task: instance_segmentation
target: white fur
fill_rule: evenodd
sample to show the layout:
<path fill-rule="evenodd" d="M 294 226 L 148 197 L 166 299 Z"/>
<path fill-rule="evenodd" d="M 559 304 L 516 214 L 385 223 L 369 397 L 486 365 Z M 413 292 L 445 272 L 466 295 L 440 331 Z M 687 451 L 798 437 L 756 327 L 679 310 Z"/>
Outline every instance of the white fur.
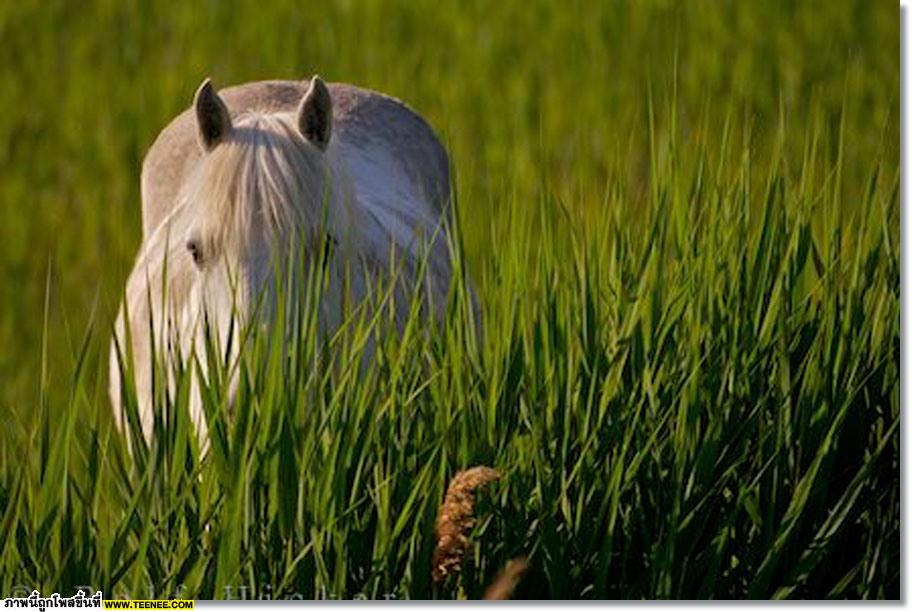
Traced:
<path fill-rule="evenodd" d="M 332 140 L 324 152 L 301 136 L 293 112 L 272 114 L 249 113 L 235 119 L 231 134 L 203 157 L 181 188 L 176 206 L 145 241 L 127 284 L 126 300 L 116 323 L 116 342 L 111 351 L 111 397 L 119 425 L 123 423 L 117 346 L 126 350 L 126 319 L 129 315 L 136 383 L 143 434 L 151 440 L 153 424 L 152 359 L 159 355 L 166 365 L 189 361 L 194 351 L 204 363 L 202 328 L 205 314 L 218 330 L 218 340 L 224 346 L 230 324 L 246 325 L 259 298 L 273 290 L 270 279 L 276 247 L 292 242 L 312 251 L 321 241 L 320 229 L 328 229 L 340 245 L 331 263 L 332 291 L 321 307 L 325 329 L 340 324 L 344 267 L 352 262 L 378 276 L 389 270 L 388 259 L 392 245 L 409 270 L 414 270 L 430 238 L 437 236 L 429 248 L 428 284 L 438 317 L 444 302 L 450 276 L 449 256 L 439 214 L 427 201 L 418 183 L 410 179 L 392 152 L 369 144 L 366 149 Z M 206 425 L 195 381 L 191 401 L 191 417 L 204 441 Z M 201 244 L 205 261 L 199 269 L 186 248 L 189 239 Z M 369 279 L 354 278 L 353 290 L 355 301 L 363 297 Z M 397 299 L 397 317 L 404 321 L 409 299 Z M 321 223 L 325 205 L 328 216 L 326 228 Z M 173 380 L 168 379 L 167 392 L 173 392 Z"/>

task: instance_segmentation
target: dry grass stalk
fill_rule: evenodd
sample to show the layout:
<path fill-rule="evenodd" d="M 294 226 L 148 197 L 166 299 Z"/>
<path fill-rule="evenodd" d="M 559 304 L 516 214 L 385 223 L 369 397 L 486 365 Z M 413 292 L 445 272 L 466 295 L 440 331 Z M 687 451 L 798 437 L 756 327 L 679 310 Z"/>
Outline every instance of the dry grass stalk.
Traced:
<path fill-rule="evenodd" d="M 443 504 L 439 508 L 436 526 L 437 544 L 434 552 L 432 576 L 435 583 L 440 583 L 449 575 L 457 573 L 461 570 L 463 559 L 470 549 L 471 543 L 468 538 L 468 534 L 474 524 L 474 491 L 501 476 L 500 472 L 486 466 L 477 466 L 457 473 L 450 482 Z"/>
<path fill-rule="evenodd" d="M 509 561 L 492 584 L 486 590 L 483 597 L 484 600 L 506 600 L 511 598 L 515 588 L 522 576 L 528 568 L 528 560 L 524 557 L 519 557 Z"/>

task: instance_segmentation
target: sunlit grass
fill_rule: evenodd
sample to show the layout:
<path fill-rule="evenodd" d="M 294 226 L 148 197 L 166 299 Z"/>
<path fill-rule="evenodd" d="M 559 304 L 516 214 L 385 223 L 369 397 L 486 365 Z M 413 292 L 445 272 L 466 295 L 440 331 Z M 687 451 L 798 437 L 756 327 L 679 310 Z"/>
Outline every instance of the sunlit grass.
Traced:
<path fill-rule="evenodd" d="M 842 1 L 816 11 L 772 3 L 694 4 L 691 11 L 662 2 L 592 5 L 441 3 L 320 5 L 321 21 L 302 21 L 300 3 L 175 8 L 161 14 L 138 4 L 101 2 L 82 12 L 69 3 L 11 3 L 0 8 L 1 60 L 16 75 L 1 84 L 0 208 L 6 219 L 0 245 L 1 414 L 8 425 L 0 436 L 0 594 L 20 586 L 70 594 L 74 585 L 91 584 L 110 594 L 182 593 L 198 597 L 479 597 L 509 559 L 527 555 L 530 569 L 521 594 L 567 598 L 899 597 L 899 369 L 898 27 L 894 10 Z M 457 283 L 443 326 L 427 326 L 417 316 L 397 335 L 386 317 L 360 321 L 330 340 L 320 340 L 307 307 L 289 319 L 293 329 L 254 330 L 245 344 L 236 401 L 228 410 L 227 374 L 213 350 L 204 397 L 213 437 L 203 457 L 187 413 L 190 362 L 170 395 L 160 388 L 156 442 L 146 449 L 135 425 L 125 437 L 112 427 L 105 366 L 113 312 L 138 241 L 138 173 L 142 152 L 207 73 L 221 83 L 311 74 L 373 86 L 408 100 L 440 130 L 453 153 L 464 265 L 478 288 L 480 314 Z M 452 473 L 482 463 L 504 474 L 477 505 L 473 554 L 460 576 L 436 587 L 431 580 L 435 514 Z M 287 353 L 274 340 L 292 336 Z"/>

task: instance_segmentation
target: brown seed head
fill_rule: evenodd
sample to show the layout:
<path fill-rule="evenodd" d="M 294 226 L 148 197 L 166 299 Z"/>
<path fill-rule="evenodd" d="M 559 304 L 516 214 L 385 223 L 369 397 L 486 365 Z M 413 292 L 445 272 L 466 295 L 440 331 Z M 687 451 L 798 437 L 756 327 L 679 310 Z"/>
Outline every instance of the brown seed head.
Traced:
<path fill-rule="evenodd" d="M 492 584 L 486 590 L 482 599 L 489 600 L 505 600 L 510 599 L 516 586 L 528 567 L 528 560 L 524 557 L 519 557 L 509 561 Z"/>
<path fill-rule="evenodd" d="M 436 526 L 437 544 L 434 552 L 432 576 L 435 583 L 440 583 L 449 575 L 457 573 L 461 570 L 462 563 L 471 546 L 468 534 L 474 524 L 474 490 L 500 478 L 500 471 L 484 466 L 477 466 L 457 473 L 450 482 L 443 503 L 439 508 Z"/>

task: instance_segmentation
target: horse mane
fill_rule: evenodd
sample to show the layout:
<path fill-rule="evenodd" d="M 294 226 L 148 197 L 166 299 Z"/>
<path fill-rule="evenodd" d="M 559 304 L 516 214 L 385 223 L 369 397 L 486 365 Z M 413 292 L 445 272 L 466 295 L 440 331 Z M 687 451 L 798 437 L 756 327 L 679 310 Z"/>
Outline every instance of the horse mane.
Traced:
<path fill-rule="evenodd" d="M 299 134 L 290 114 L 249 113 L 239 117 L 230 135 L 202 159 L 181 190 L 178 204 L 193 210 L 202 236 L 211 243 L 208 248 L 235 250 L 245 248 L 252 229 L 267 239 L 292 238 L 302 229 L 316 230 L 323 220 L 323 211 L 336 208 L 326 199 L 341 190 L 332 186 L 341 177 L 333 176 L 332 164 Z"/>
<path fill-rule="evenodd" d="M 186 179 L 179 193 L 177 204 L 144 244 L 135 270 L 128 282 L 127 296 L 128 308 L 134 318 L 144 319 L 151 315 L 158 333 L 175 326 L 183 337 L 192 337 L 196 321 L 182 314 L 196 282 L 197 273 L 185 247 L 188 229 L 195 228 L 210 254 L 241 253 L 249 246 L 247 242 L 254 235 L 267 241 L 311 240 L 322 226 L 342 223 L 336 216 L 347 217 L 351 199 L 347 178 L 328 158 L 332 151 L 321 152 L 305 141 L 296 128 L 291 113 L 271 114 L 250 112 L 238 117 L 229 136 L 201 158 Z M 158 293 L 162 288 L 167 291 L 167 305 L 154 298 L 149 304 L 149 292 Z"/>

